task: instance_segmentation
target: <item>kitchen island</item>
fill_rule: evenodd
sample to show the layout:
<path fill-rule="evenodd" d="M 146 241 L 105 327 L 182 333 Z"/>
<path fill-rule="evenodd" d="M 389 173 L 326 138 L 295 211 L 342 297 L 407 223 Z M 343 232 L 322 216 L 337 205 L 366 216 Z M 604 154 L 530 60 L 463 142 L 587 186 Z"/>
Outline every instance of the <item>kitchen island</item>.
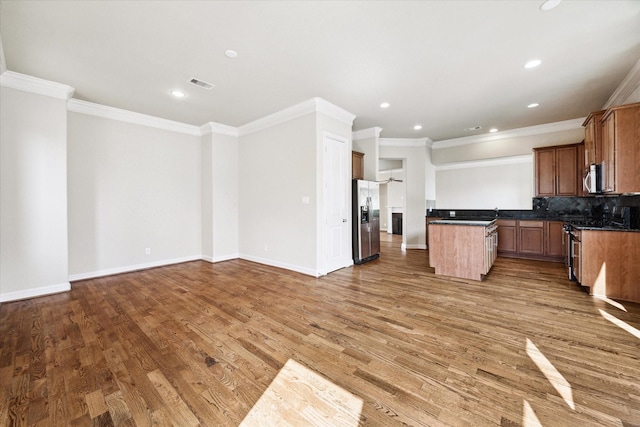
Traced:
<path fill-rule="evenodd" d="M 496 220 L 466 220 L 444 219 L 430 222 L 428 235 L 429 241 L 429 265 L 434 268 L 436 274 L 481 281 L 489 271 L 497 255 L 497 229 Z"/>

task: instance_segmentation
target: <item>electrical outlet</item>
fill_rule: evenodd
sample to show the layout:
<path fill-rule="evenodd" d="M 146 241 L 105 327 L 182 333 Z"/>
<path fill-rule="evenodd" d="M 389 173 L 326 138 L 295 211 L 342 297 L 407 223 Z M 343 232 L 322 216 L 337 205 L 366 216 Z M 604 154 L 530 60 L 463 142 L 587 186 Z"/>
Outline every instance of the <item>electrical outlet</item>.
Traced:
<path fill-rule="evenodd" d="M 454 211 L 450 211 L 449 213 L 450 217 L 454 217 L 456 216 L 456 212 Z"/>
<path fill-rule="evenodd" d="M 150 253 L 151 255 L 151 248 L 145 248 L 145 254 L 149 255 Z"/>

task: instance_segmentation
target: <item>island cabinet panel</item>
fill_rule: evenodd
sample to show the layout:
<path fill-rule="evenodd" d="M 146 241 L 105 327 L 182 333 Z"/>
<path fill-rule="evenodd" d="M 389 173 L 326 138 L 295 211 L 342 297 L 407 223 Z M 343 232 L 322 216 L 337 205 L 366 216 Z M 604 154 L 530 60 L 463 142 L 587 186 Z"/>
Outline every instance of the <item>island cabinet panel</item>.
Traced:
<path fill-rule="evenodd" d="M 631 301 L 640 302 L 640 244 L 640 232 L 636 232 L 593 230 L 582 230 L 581 237 L 581 254 L 582 258 L 581 271 L 581 285 L 590 287 L 590 294 L 605 296 L 609 298 Z"/>
<path fill-rule="evenodd" d="M 430 222 L 442 219 L 441 217 L 426 217 L 426 223 L 425 221 L 426 229 L 426 234 L 425 232 L 426 238 L 426 247 L 428 250 L 429 246 L 429 224 Z"/>
<path fill-rule="evenodd" d="M 497 220 L 498 230 L 498 253 L 501 254 L 507 253 L 516 254 L 517 252 L 517 220 Z"/>
<path fill-rule="evenodd" d="M 435 274 L 481 281 L 484 275 L 488 273 L 495 258 L 495 230 L 491 231 L 485 226 L 473 226 L 440 224 L 434 223 L 429 225 L 429 263 L 435 270 Z"/>
<path fill-rule="evenodd" d="M 542 256 L 544 255 L 544 221 L 520 221 L 519 223 L 519 253 Z"/>

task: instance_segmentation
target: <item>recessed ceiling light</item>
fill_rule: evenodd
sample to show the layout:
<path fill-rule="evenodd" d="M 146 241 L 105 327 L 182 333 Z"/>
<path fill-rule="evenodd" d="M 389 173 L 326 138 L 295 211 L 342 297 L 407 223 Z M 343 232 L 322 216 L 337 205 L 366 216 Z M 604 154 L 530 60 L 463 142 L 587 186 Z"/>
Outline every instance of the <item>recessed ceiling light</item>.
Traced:
<path fill-rule="evenodd" d="M 415 125 L 414 128 L 414 130 L 418 130 L 422 129 L 422 126 L 420 125 Z"/>
<path fill-rule="evenodd" d="M 391 105 L 388 102 L 384 102 L 380 104 L 380 108 L 387 108 Z"/>
<path fill-rule="evenodd" d="M 239 54 L 235 51 L 230 49 L 225 51 L 225 55 L 229 58 L 236 58 L 238 55 Z"/>
<path fill-rule="evenodd" d="M 183 91 L 179 90 L 176 89 L 171 92 L 172 95 L 179 98 L 185 97 L 186 94 Z"/>
<path fill-rule="evenodd" d="M 496 128 L 492 128 L 488 131 L 491 133 L 494 133 L 498 131 L 498 129 Z"/>
<path fill-rule="evenodd" d="M 537 59 L 535 59 L 527 62 L 524 67 L 528 69 L 534 68 L 540 65 L 541 64 L 541 60 Z"/>
<path fill-rule="evenodd" d="M 560 4 L 561 0 L 547 0 L 540 6 L 540 10 L 544 11 L 548 11 L 556 7 Z"/>
<path fill-rule="evenodd" d="M 539 104 L 537 103 L 532 103 L 528 105 L 527 108 L 535 108 L 539 106 Z"/>

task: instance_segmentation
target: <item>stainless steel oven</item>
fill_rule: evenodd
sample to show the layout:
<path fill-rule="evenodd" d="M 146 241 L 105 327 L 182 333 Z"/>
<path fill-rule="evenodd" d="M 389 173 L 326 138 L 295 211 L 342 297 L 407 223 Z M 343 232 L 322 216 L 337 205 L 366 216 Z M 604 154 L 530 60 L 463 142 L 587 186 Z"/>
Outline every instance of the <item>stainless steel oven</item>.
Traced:
<path fill-rule="evenodd" d="M 581 231 L 568 223 L 564 223 L 563 228 L 566 235 L 567 264 L 568 276 L 570 280 L 580 283 L 581 281 Z"/>

